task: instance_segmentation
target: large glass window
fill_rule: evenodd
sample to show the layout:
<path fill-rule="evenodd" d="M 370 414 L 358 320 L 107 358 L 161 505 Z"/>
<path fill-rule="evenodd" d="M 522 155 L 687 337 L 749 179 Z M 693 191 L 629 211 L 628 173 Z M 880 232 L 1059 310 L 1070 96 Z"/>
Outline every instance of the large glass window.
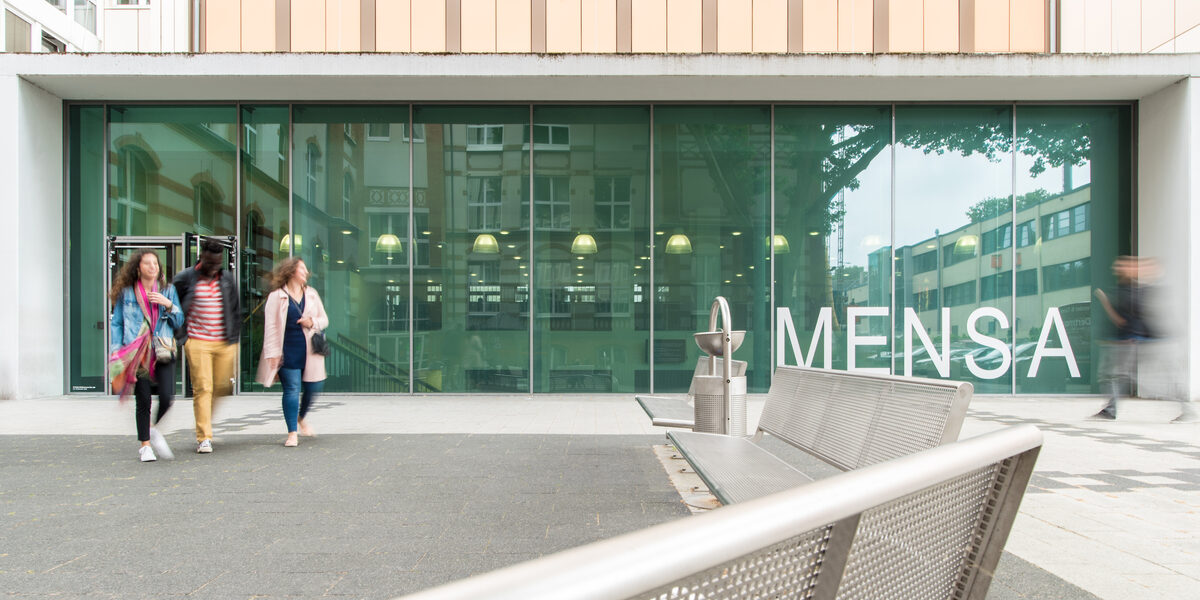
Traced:
<path fill-rule="evenodd" d="M 237 213 L 235 168 L 236 110 L 231 106 L 118 106 L 109 108 L 109 234 L 120 236 L 178 236 L 187 231 L 220 236 L 235 235 Z"/>
<path fill-rule="evenodd" d="M 898 106 L 896 110 L 895 221 L 894 282 L 896 294 L 893 312 L 894 340 L 893 372 L 933 377 L 946 377 L 973 382 L 978 393 L 1007 393 L 1011 391 L 1012 289 L 1012 111 L 1010 106 Z M 919 269 L 915 257 L 933 251 L 941 259 L 934 270 Z M 909 303 L 934 289 L 938 291 L 943 303 Z M 1002 284 L 999 279 L 1007 272 L 1010 280 Z"/>
<path fill-rule="evenodd" d="M 649 111 L 648 107 L 536 107 L 534 113 L 534 273 L 535 297 L 534 347 L 541 350 L 535 354 L 535 392 L 631 392 L 649 389 L 648 326 L 649 309 L 644 291 L 649 285 Z"/>
<path fill-rule="evenodd" d="M 294 237 L 282 237 L 279 250 L 303 258 L 311 273 L 309 283 L 320 292 L 331 323 L 325 333 L 332 350 L 326 361 L 327 373 L 326 390 L 379 393 L 410 391 L 409 244 L 409 210 L 428 212 L 422 196 L 410 203 L 409 164 L 410 143 L 400 136 L 378 135 L 381 125 L 400 131 L 409 120 L 408 106 L 298 106 L 293 108 L 293 201 Z M 438 391 L 419 384 L 416 391 Z M 427 367 L 420 359 L 416 363 L 418 370 Z"/>
<path fill-rule="evenodd" d="M 263 306 L 270 290 L 269 275 L 279 261 L 289 255 L 290 237 L 290 216 L 288 192 L 289 109 L 285 106 L 244 106 L 241 111 L 242 127 L 242 185 L 240 247 L 240 281 L 241 303 L 246 313 L 246 322 L 242 329 L 241 378 L 243 391 L 260 391 L 262 386 L 253 381 L 262 341 L 264 323 Z"/>
<path fill-rule="evenodd" d="M 104 136 L 104 110 L 98 106 L 71 106 L 68 114 L 70 134 L 68 149 L 69 203 L 67 246 L 70 291 L 68 361 L 69 365 L 69 390 L 73 392 L 98 392 L 103 390 L 105 379 L 105 331 L 108 320 L 104 272 L 106 268 L 103 219 L 105 145 Z"/>
<path fill-rule="evenodd" d="M 1017 153 L 1017 221 L 1038 225 L 1033 243 L 1016 249 L 1017 286 L 1014 365 L 1017 393 L 1087 393 L 1099 391 L 1097 377 L 1101 344 L 1112 328 L 1104 311 L 1092 300 L 1094 288 L 1113 290 L 1111 266 L 1116 256 L 1129 253 L 1128 214 L 1130 198 L 1130 109 L 1126 106 L 1018 106 L 1016 111 Z"/>
<path fill-rule="evenodd" d="M 775 357 L 778 362 L 844 369 L 889 369 L 891 348 L 887 343 L 891 286 L 887 256 L 890 248 L 891 193 L 891 110 L 890 106 L 836 107 L 779 106 L 775 111 L 775 233 L 773 254 L 776 302 L 778 319 L 785 321 L 775 331 L 783 337 L 783 355 Z M 918 268 L 930 271 L 936 269 L 937 253 L 930 251 L 919 256 Z M 936 289 L 916 301 L 937 304 Z M 765 247 L 765 237 L 756 241 Z"/>
<path fill-rule="evenodd" d="M 415 131 L 422 131 L 423 143 L 415 147 L 415 194 L 426 215 L 416 220 L 424 224 L 417 230 L 418 240 L 428 239 L 428 259 L 424 265 L 414 268 L 414 359 L 419 365 L 416 390 L 433 389 L 449 392 L 530 392 L 530 321 L 530 243 L 528 207 L 528 153 L 521 135 L 529 121 L 529 107 L 436 107 L 414 107 Z"/>
<path fill-rule="evenodd" d="M 747 385 L 751 392 L 766 392 L 770 378 L 770 323 L 768 247 L 765 242 L 770 230 L 770 113 L 769 107 L 656 106 L 654 110 L 654 257 L 656 262 L 653 285 L 654 319 L 654 389 L 659 392 L 686 392 L 700 354 L 692 333 L 707 330 L 711 304 L 716 296 L 725 296 L 730 303 L 734 328 L 748 331 L 746 340 L 734 358 L 749 361 Z"/>

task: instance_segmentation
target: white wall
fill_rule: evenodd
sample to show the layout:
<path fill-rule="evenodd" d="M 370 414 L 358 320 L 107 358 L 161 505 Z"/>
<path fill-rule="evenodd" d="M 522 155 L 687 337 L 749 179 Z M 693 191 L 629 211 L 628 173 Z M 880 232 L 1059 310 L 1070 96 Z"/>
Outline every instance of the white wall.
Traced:
<path fill-rule="evenodd" d="M 68 9 L 66 13 L 52 6 L 44 0 L 6 0 L 0 4 L 31 23 L 31 43 L 33 52 L 41 52 L 41 36 L 43 30 L 65 44 L 67 51 L 75 51 L 92 52 L 100 50 L 101 45 L 98 33 L 102 31 L 102 16 L 97 14 L 97 33 L 92 32 L 76 22 L 72 16 L 74 0 L 67 0 Z M 105 0 L 96 0 L 101 7 L 105 4 Z M 4 34 L 0 30 L 0 38 Z"/>
<path fill-rule="evenodd" d="M 64 390 L 64 367 L 63 214 L 63 149 L 62 100 L 15 76 L 3 75 L 0 81 L 0 139 L 16 141 L 0 146 L 0 229 L 8 265 L 5 271 L 5 291 L 0 296 L 0 313 L 6 316 L 6 342 L 0 349 L 0 398 L 29 397 L 61 394 Z"/>
<path fill-rule="evenodd" d="M 1138 108 L 1137 175 L 1138 208 L 1137 212 L 1138 254 L 1159 258 L 1164 270 L 1154 301 L 1155 321 L 1167 325 L 1169 351 L 1163 355 L 1173 358 L 1173 372 L 1165 373 L 1151 365 L 1140 373 L 1139 389 L 1143 395 L 1158 395 L 1170 390 L 1162 390 L 1164 380 L 1182 382 L 1191 398 L 1196 399 L 1200 377 L 1200 305 L 1195 267 L 1200 266 L 1200 242 L 1193 236 L 1200 226 L 1198 187 L 1193 174 L 1200 172 L 1195 148 L 1200 147 L 1200 132 L 1194 124 L 1200 121 L 1200 97 L 1197 79 L 1188 78 L 1141 100 Z"/>
<path fill-rule="evenodd" d="M 104 52 L 190 52 L 191 12 L 189 0 L 161 0 L 142 6 L 113 6 L 104 8 Z"/>

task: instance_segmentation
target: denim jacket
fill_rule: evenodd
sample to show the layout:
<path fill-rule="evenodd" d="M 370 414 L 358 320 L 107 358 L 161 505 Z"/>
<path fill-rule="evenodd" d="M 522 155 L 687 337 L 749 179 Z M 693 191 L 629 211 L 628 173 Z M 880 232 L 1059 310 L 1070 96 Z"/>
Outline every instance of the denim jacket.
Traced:
<path fill-rule="evenodd" d="M 114 306 L 110 326 L 110 353 L 135 340 L 143 322 L 146 318 L 137 299 L 133 286 L 123 289 L 118 304 Z M 159 317 L 154 336 L 174 336 L 176 331 L 184 325 L 184 317 L 176 291 L 173 285 L 168 284 L 160 291 L 173 305 L 170 311 L 159 305 Z"/>

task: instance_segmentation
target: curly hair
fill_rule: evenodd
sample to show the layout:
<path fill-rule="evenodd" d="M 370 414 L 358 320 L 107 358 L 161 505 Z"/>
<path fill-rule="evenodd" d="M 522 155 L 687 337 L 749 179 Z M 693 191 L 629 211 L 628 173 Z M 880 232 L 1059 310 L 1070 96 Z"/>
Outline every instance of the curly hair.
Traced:
<path fill-rule="evenodd" d="M 145 255 L 149 254 L 154 256 L 159 265 L 158 286 L 160 290 L 166 286 L 166 282 L 164 270 L 156 252 L 148 249 L 136 251 L 121 268 L 114 278 L 108 295 L 111 302 L 115 304 L 118 300 L 124 289 L 131 287 L 140 279 L 140 264 Z"/>
<path fill-rule="evenodd" d="M 270 283 L 269 287 L 273 291 L 281 288 L 288 283 L 294 275 L 299 265 L 303 262 L 301 258 L 297 257 L 291 257 L 283 260 L 275 267 L 270 276 Z"/>

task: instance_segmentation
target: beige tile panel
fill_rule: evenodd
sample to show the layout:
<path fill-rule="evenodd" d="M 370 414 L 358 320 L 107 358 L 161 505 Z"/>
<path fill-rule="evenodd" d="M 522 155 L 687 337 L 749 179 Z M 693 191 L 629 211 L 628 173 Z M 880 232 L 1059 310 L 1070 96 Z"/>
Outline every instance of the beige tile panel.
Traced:
<path fill-rule="evenodd" d="M 1120 53 L 1137 53 L 1141 51 L 1141 0 L 1112 0 L 1112 11 L 1111 52 Z"/>
<path fill-rule="evenodd" d="M 838 50 L 844 52 L 873 52 L 873 41 L 874 3 L 860 0 L 838 0 Z"/>
<path fill-rule="evenodd" d="M 632 52 L 665 52 L 667 48 L 666 41 L 666 0 L 633 0 L 632 5 Z"/>
<path fill-rule="evenodd" d="M 1176 0 L 1142 0 L 1142 52 L 1163 51 L 1161 47 L 1167 44 L 1175 35 L 1175 8 Z M 1196 0 L 1186 0 L 1190 2 L 1196 2 Z"/>
<path fill-rule="evenodd" d="M 923 18 L 924 40 L 923 48 L 927 52 L 957 52 L 959 48 L 959 0 L 925 0 Z"/>
<path fill-rule="evenodd" d="M 1010 35 L 1010 0 L 975 0 L 975 7 L 974 31 L 975 41 L 974 48 L 975 52 L 1008 52 Z"/>
<path fill-rule="evenodd" d="M 410 0 L 383 0 L 376 3 L 376 50 L 382 52 L 409 52 L 411 48 L 411 13 Z"/>
<path fill-rule="evenodd" d="M 546 0 L 546 29 L 547 51 L 551 53 L 576 53 L 581 51 L 581 0 Z"/>
<path fill-rule="evenodd" d="M 527 0 L 495 0 L 495 51 L 500 52 L 531 52 L 531 3 Z"/>
<path fill-rule="evenodd" d="M 717 44 L 718 52 L 750 52 L 752 48 L 753 33 L 752 28 L 752 0 L 717 0 Z"/>
<path fill-rule="evenodd" d="M 241 1 L 240 6 L 240 17 L 242 22 L 253 26 L 241 28 L 240 50 L 244 52 L 275 52 L 276 36 L 275 1 Z M 163 3 L 164 8 L 168 5 Z"/>
<path fill-rule="evenodd" d="M 1085 43 L 1085 15 L 1086 9 L 1085 0 L 1060 0 L 1060 14 L 1059 25 L 1060 29 L 1059 52 L 1070 53 L 1084 52 Z"/>
<path fill-rule="evenodd" d="M 411 52 L 446 52 L 446 16 L 445 3 L 441 1 L 425 0 L 414 0 L 411 4 L 411 33 L 412 43 Z"/>
<path fill-rule="evenodd" d="M 1112 52 L 1112 0 L 1087 0 L 1084 15 L 1085 23 L 1083 52 Z"/>
<path fill-rule="evenodd" d="M 678 53 L 697 53 L 702 51 L 703 23 L 703 10 L 702 0 L 667 0 L 666 9 L 666 20 L 667 52 Z"/>
<path fill-rule="evenodd" d="M 241 51 L 241 13 L 240 0 L 209 0 L 206 4 L 206 12 L 205 19 L 208 26 L 205 32 L 205 49 L 209 52 L 236 52 Z M 138 15 L 139 47 L 144 51 L 148 50 L 143 45 L 142 30 L 148 23 L 143 17 L 143 13 L 148 14 L 152 11 L 138 10 L 133 12 Z"/>
<path fill-rule="evenodd" d="M 343 0 L 339 2 L 326 1 L 326 35 L 325 46 L 328 52 L 357 52 L 361 50 L 361 2 L 356 0 Z"/>
<path fill-rule="evenodd" d="M 616 51 L 616 24 L 617 4 L 616 0 L 582 0 L 581 7 L 582 24 L 581 31 L 581 43 L 583 52 L 594 53 L 612 53 Z"/>
<path fill-rule="evenodd" d="M 836 52 L 839 48 L 839 0 L 805 0 L 803 4 L 802 19 L 802 39 L 804 52 Z"/>
<path fill-rule="evenodd" d="M 495 52 L 497 48 L 496 42 L 497 32 L 497 0 L 461 0 L 461 52 Z"/>
<path fill-rule="evenodd" d="M 892 0 L 889 5 L 888 24 L 888 48 L 884 51 L 893 52 L 922 52 L 924 48 L 924 34 L 923 30 L 924 20 L 922 0 Z"/>
<path fill-rule="evenodd" d="M 1047 39 L 1046 30 L 1046 9 L 1045 0 L 1012 0 L 1011 9 L 1010 52 L 1046 52 Z"/>
<path fill-rule="evenodd" d="M 1182 53 L 1193 53 L 1200 52 L 1200 26 L 1196 26 L 1175 38 L 1175 51 Z"/>
<path fill-rule="evenodd" d="M 1175 15 L 1175 30 L 1177 35 L 1181 35 L 1188 32 L 1200 26 L 1200 2 L 1193 0 L 1176 0 Z M 1193 50 L 1184 50 L 1177 48 L 1178 52 L 1190 52 Z"/>
<path fill-rule="evenodd" d="M 788 4 L 787 0 L 753 0 L 752 11 L 752 17 L 753 51 L 757 53 L 782 53 L 787 52 L 787 39 L 788 35 L 787 26 Z M 833 29 L 836 33 L 836 24 Z"/>
<path fill-rule="evenodd" d="M 291 48 L 293 52 L 325 52 L 325 0 L 291 0 Z"/>

